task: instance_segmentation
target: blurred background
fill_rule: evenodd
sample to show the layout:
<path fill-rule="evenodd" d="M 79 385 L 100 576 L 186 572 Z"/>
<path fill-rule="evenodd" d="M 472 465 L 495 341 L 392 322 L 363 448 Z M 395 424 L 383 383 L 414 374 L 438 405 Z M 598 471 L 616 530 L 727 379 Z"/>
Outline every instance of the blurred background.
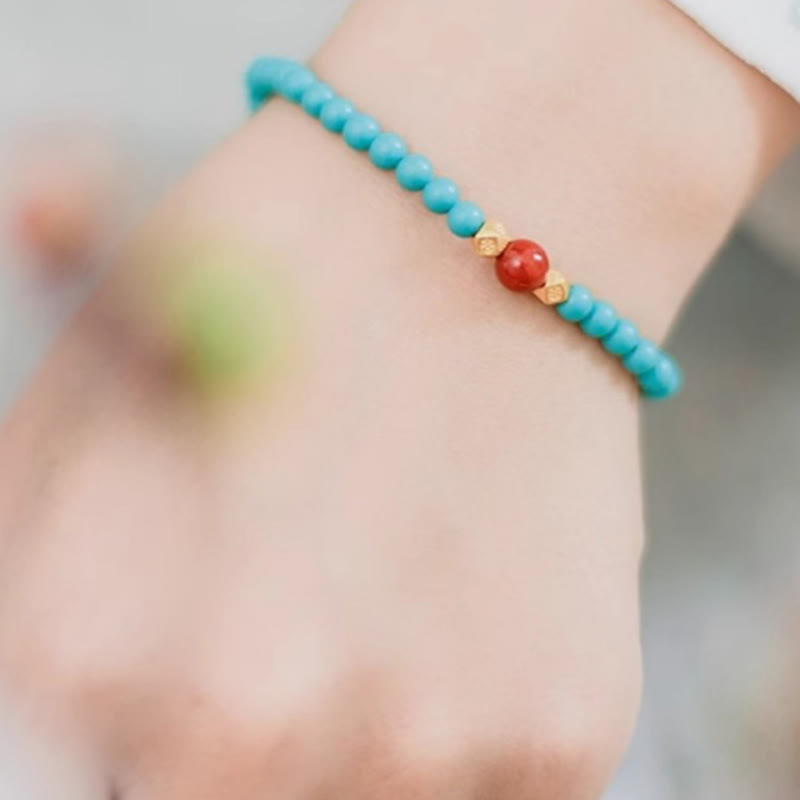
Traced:
<path fill-rule="evenodd" d="M 800 797 L 800 236 L 800 158 L 796 157 L 774 178 L 720 254 L 674 330 L 672 345 L 689 375 L 682 402 L 647 407 L 644 426 L 649 546 L 643 577 L 643 631 L 646 677 L 644 705 L 634 744 L 606 800 L 789 800 Z M 347 0 L 144 0 L 134 4 L 113 0 L 0 0 L 0 220 L 14 228 L 0 235 L 0 415 L 6 411 L 82 292 L 74 287 L 50 289 L 48 314 L 9 243 L 19 231 L 58 251 L 77 245 L 103 210 L 114 209 L 115 225 L 105 226 L 95 257 L 99 260 L 173 181 L 245 118 L 240 76 L 251 57 L 273 51 L 300 58 L 308 56 L 345 11 Z M 66 781 L 54 754 L 25 742 L 13 720 L 0 708 L 0 800 L 66 799 Z M 36 166 L 70 152 L 79 174 L 62 173 L 57 186 L 36 186 Z M 65 234 L 48 216 L 77 186 L 83 212 Z M 18 204 L 27 191 L 33 199 L 20 218 Z"/>

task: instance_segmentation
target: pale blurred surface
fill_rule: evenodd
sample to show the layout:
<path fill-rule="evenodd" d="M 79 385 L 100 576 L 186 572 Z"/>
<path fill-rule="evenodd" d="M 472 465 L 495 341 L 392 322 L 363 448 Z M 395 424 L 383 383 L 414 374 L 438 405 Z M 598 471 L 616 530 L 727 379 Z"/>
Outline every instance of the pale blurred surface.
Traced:
<path fill-rule="evenodd" d="M 696 294 L 674 336 L 674 348 L 687 369 L 688 385 L 683 401 L 648 409 L 645 433 L 650 542 L 643 583 L 643 623 L 647 677 L 644 710 L 634 746 L 609 796 L 610 800 L 787 799 L 800 796 L 800 541 L 797 535 L 800 510 L 800 297 L 798 224 L 800 170 L 797 162 L 781 176 L 751 215 L 751 233 L 734 238 Z M 6 174 L 12 141 L 31 125 L 66 120 L 101 126 L 114 139 L 137 175 L 131 219 L 155 200 L 165 187 L 237 125 L 244 113 L 238 78 L 251 56 L 274 51 L 301 58 L 309 54 L 346 8 L 347 0 L 146 0 L 134 5 L 116 0 L 3 0 L 0 39 L 0 178 Z M 6 409 L 59 326 L 59 318 L 41 314 L 30 291 L 10 270 L 0 270 L 0 414 Z M 58 761 L 41 757 L 0 721 L 0 799 L 69 798 L 68 783 L 56 779 Z M 3 235 L 0 245 L 4 265 L 10 263 Z M 8 201 L 0 187 L 0 213 Z"/>

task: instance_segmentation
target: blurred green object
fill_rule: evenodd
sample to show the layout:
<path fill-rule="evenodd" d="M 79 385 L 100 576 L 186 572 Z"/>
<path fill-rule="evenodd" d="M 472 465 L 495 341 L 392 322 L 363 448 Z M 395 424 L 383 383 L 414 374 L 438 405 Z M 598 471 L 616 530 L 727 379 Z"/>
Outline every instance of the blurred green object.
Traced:
<path fill-rule="evenodd" d="M 240 247 L 217 241 L 213 243 L 196 244 L 181 252 L 171 266 L 166 297 L 166 324 L 174 340 L 179 359 L 193 383 L 202 389 L 216 391 L 240 385 L 242 381 L 274 371 L 280 357 L 285 339 L 285 295 L 265 264 Z"/>

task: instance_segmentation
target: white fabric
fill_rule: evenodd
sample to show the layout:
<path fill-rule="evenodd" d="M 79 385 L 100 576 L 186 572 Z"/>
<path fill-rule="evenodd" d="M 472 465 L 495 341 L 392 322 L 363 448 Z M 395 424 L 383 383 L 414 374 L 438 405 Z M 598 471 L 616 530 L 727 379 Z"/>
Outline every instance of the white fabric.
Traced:
<path fill-rule="evenodd" d="M 764 73 L 800 101 L 800 0 L 672 0 L 673 4 L 680 8 L 735 54 Z"/>

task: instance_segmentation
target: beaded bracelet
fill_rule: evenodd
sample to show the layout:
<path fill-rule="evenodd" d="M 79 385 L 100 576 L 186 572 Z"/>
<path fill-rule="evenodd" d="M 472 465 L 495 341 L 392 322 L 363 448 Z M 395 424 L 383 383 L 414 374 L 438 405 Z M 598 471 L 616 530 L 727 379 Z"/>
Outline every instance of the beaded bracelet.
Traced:
<path fill-rule="evenodd" d="M 330 86 L 322 82 L 304 65 L 281 58 L 262 58 L 255 61 L 247 73 L 246 82 L 251 109 L 255 111 L 275 92 L 298 104 L 328 130 L 342 135 L 346 143 L 358 151 L 366 151 L 371 162 L 382 170 L 394 170 L 399 185 L 412 192 L 421 192 L 425 207 L 437 214 L 446 214 L 450 230 L 458 237 L 472 238 L 477 255 L 495 259 L 496 276 L 505 287 L 516 292 L 530 292 L 546 306 L 553 306 L 564 320 L 578 324 L 587 336 L 599 340 L 607 352 L 619 358 L 625 369 L 636 377 L 643 393 L 650 399 L 662 399 L 678 394 L 682 384 L 682 374 L 676 362 L 649 340 L 642 337 L 631 322 L 619 317 L 613 306 L 603 300 L 595 300 L 587 288 L 578 284 L 571 285 L 562 273 L 550 267 L 547 253 L 538 243 L 527 239 L 511 240 L 502 223 L 486 220 L 480 207 L 461 198 L 458 186 L 448 178 L 435 175 L 432 164 L 425 156 L 409 152 L 403 139 L 395 133 L 383 132 L 375 118 L 356 110 L 352 103 L 336 94 Z"/>

